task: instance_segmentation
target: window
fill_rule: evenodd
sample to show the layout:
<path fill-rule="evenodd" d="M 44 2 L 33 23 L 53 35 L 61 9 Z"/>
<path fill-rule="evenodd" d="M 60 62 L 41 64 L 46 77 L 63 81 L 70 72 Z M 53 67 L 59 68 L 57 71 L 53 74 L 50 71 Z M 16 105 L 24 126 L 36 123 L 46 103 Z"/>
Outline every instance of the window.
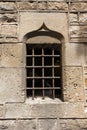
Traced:
<path fill-rule="evenodd" d="M 32 97 L 32 99 L 36 98 L 37 97 L 42 97 L 44 99 L 45 97 L 49 97 L 54 99 L 57 98 L 61 98 L 61 81 L 62 83 L 61 75 L 62 71 L 61 66 L 61 44 L 26 44 L 26 89 L 27 97 Z"/>

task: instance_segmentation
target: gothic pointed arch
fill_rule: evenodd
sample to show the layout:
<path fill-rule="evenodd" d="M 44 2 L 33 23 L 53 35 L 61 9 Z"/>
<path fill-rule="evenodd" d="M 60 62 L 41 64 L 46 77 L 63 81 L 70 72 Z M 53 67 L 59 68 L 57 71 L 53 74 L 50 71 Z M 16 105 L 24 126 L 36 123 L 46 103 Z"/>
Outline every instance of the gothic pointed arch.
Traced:
<path fill-rule="evenodd" d="M 28 32 L 28 33 L 24 35 L 23 41 L 25 42 L 30 38 L 36 37 L 39 36 L 48 36 L 56 39 L 60 41 L 61 42 L 65 41 L 64 40 L 64 36 L 60 33 L 52 30 L 47 27 L 44 22 L 43 23 L 40 28 L 31 32 Z"/>

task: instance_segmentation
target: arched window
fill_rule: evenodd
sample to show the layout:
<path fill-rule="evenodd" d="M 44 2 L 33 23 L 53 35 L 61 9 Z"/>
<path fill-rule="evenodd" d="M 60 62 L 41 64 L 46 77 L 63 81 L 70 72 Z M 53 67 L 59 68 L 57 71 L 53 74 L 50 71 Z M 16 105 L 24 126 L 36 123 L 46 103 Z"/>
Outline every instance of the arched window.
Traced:
<path fill-rule="evenodd" d="M 47 27 L 43 24 L 41 28 L 37 31 L 34 31 L 31 36 L 31 33 L 27 34 L 28 39 L 26 42 L 26 91 L 27 97 L 32 97 L 32 99 L 33 99 L 37 97 L 41 97 L 44 99 L 45 97 L 49 97 L 54 99 L 57 98 L 61 98 L 62 94 L 62 57 L 61 52 L 62 48 L 61 45 L 62 45 L 59 39 L 55 38 L 55 34 L 56 35 L 58 34 L 55 32 L 50 31 Z M 59 36 L 61 36 L 60 34 Z"/>

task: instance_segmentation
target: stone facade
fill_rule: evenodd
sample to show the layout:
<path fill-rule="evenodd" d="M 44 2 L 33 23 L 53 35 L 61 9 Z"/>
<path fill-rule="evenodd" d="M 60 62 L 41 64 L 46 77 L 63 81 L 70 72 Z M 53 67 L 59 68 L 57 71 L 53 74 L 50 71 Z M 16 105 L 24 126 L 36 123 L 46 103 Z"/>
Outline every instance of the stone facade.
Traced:
<path fill-rule="evenodd" d="M 87 0 L 0 0 L 0 130 L 6 129 L 7 130 L 66 130 L 87 130 L 87 44 L 86 46 L 87 38 Z M 44 101 L 40 98 L 34 99 L 36 100 L 28 99 L 26 96 L 25 66 L 26 66 L 25 55 L 25 50 L 26 34 L 34 31 L 39 29 L 43 24 L 43 23 L 51 30 L 59 33 L 65 38 L 61 40 L 62 44 L 62 82 L 62 86 L 63 100 L 46 98 Z"/>

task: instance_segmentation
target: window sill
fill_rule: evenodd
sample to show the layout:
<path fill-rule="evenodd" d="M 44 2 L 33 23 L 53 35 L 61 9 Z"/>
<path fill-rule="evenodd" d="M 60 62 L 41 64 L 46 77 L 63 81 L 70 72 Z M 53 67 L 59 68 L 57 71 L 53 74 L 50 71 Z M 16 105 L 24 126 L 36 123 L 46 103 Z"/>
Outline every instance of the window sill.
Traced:
<path fill-rule="evenodd" d="M 59 99 L 58 98 L 52 99 L 48 97 L 45 97 L 45 99 L 40 98 L 42 97 L 37 97 L 36 99 L 35 97 L 33 101 L 32 98 L 27 98 L 25 102 L 25 103 L 34 104 L 59 104 L 63 102 Z"/>

